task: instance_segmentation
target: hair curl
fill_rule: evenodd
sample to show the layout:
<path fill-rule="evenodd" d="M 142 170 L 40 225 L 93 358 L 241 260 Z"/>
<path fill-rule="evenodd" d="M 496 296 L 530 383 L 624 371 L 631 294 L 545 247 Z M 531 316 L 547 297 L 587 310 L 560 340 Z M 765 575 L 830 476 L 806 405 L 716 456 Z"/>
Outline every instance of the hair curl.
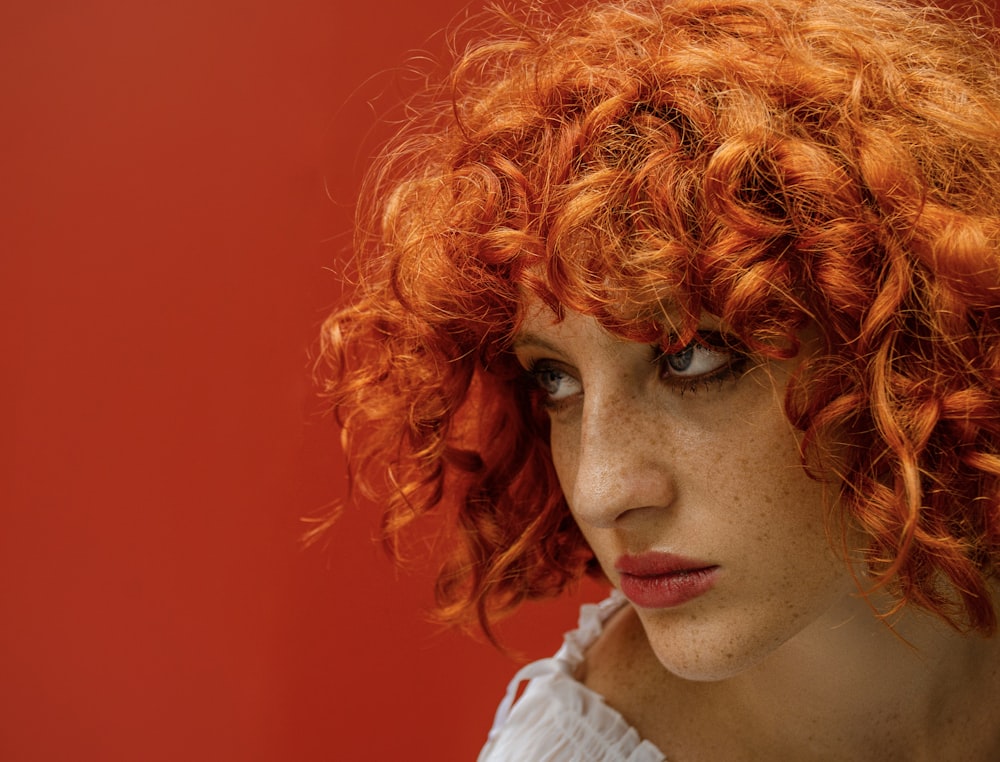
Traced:
<path fill-rule="evenodd" d="M 526 21 L 498 14 L 506 31 L 468 49 L 404 134 L 387 150 L 365 189 L 376 231 L 361 238 L 360 279 L 354 302 L 329 318 L 324 331 L 327 390 L 342 425 L 358 485 L 384 504 L 383 528 L 388 545 L 398 552 L 400 534 L 416 517 L 436 513 L 452 531 L 437 585 L 439 610 L 446 619 L 489 623 L 527 599 L 553 595 L 596 565 L 566 506 L 552 466 L 545 419 L 509 350 L 527 293 L 557 309 L 584 312 L 621 337 L 646 341 L 664 336 L 667 304 L 690 332 L 703 312 L 712 313 L 752 352 L 777 358 L 796 354 L 798 329 L 812 321 L 822 333 L 823 350 L 804 366 L 787 391 L 786 414 L 804 434 L 803 462 L 815 474 L 833 474 L 842 524 L 867 535 L 866 560 L 873 579 L 899 600 L 930 610 L 957 628 L 993 632 L 996 622 L 990 588 L 1000 551 L 1000 95 L 997 58 L 989 38 L 933 9 L 884 0 L 618 0 L 586 6 L 558 19 L 534 11 Z"/>

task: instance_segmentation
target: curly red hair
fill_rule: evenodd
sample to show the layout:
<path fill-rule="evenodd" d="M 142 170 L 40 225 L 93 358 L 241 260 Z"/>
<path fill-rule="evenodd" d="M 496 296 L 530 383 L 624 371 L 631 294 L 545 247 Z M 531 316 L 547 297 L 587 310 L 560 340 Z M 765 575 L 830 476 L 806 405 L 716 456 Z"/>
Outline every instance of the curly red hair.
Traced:
<path fill-rule="evenodd" d="M 623 0 L 586 6 L 559 18 L 500 19 L 506 31 L 464 52 L 446 83 L 418 108 L 420 116 L 386 152 L 366 188 L 375 232 L 361 236 L 360 278 L 354 302 L 330 317 L 324 332 L 327 390 L 341 423 L 359 487 L 384 505 L 384 538 L 398 552 L 401 532 L 419 516 L 436 513 L 450 530 L 436 592 L 446 619 L 489 623 L 525 600 L 556 594 L 595 564 L 565 505 L 550 459 L 546 420 L 510 351 L 526 296 L 593 316 L 611 332 L 631 340 L 662 340 L 670 307 L 689 336 L 703 311 L 717 316 L 746 351 L 774 358 L 796 355 L 798 331 L 808 322 L 819 328 L 824 349 L 805 363 L 787 391 L 786 414 L 803 435 L 803 465 L 837 486 L 839 500 L 830 525 L 864 533 L 871 577 L 900 601 L 928 609 L 957 628 L 993 632 L 997 620 L 990 591 L 1000 549 L 1000 91 L 995 45 L 939 11 L 887 0 Z"/>

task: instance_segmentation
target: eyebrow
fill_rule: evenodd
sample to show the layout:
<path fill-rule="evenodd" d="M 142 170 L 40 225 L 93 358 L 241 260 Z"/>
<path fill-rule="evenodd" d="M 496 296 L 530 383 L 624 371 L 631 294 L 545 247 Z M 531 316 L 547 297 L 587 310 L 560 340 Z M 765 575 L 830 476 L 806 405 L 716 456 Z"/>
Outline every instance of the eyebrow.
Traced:
<path fill-rule="evenodd" d="M 534 333 L 528 332 L 524 332 L 518 334 L 514 339 L 511 346 L 513 350 L 525 347 L 533 347 L 542 349 L 562 355 L 563 353 L 559 348 L 544 338 Z"/>

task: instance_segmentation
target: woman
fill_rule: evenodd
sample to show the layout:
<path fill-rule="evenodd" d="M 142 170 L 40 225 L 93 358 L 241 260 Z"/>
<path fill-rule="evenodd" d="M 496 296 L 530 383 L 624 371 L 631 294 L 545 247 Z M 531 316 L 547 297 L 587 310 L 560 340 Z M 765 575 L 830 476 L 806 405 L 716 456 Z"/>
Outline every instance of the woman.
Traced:
<path fill-rule="evenodd" d="M 325 333 L 331 393 L 362 488 L 385 502 L 384 532 L 394 548 L 411 520 L 435 514 L 450 533 L 437 591 L 444 618 L 489 624 L 525 600 L 555 595 L 585 572 L 608 580 L 612 598 L 586 611 L 556 658 L 530 665 L 513 681 L 481 760 L 1000 760 L 1000 640 L 995 639 L 1000 541 L 1000 81 L 992 39 L 933 10 L 888 0 L 623 0 L 550 17 L 540 13 L 462 54 L 447 84 L 415 108 L 421 116 L 385 156 L 368 189 L 375 225 L 363 258 L 356 302 L 331 318 Z"/>

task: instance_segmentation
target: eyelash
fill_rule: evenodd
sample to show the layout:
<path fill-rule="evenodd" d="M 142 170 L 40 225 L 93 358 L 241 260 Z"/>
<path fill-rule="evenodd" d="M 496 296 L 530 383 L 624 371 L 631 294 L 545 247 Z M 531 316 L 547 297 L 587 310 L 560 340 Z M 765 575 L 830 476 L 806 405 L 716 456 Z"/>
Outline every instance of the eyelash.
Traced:
<path fill-rule="evenodd" d="M 666 353 L 657 348 L 658 353 L 652 362 L 660 368 L 660 377 L 663 382 L 677 391 L 681 396 L 720 387 L 730 380 L 738 378 L 745 372 L 749 359 L 747 355 L 728 346 L 723 335 L 715 331 L 700 332 L 695 339 L 678 352 Z M 670 375 L 666 368 L 667 360 L 679 357 L 693 347 L 699 347 L 728 356 L 727 362 L 719 368 L 706 374 L 688 378 Z M 572 396 L 564 399 L 552 399 L 542 381 L 543 374 L 556 373 L 573 379 L 571 374 L 549 359 L 538 359 L 530 362 L 527 373 L 537 389 L 543 407 L 550 411 L 558 411 L 572 400 Z"/>
<path fill-rule="evenodd" d="M 745 372 L 749 360 L 749 356 L 731 347 L 724 335 L 716 331 L 702 331 L 688 344 L 678 352 L 668 353 L 660 351 L 654 361 L 660 368 L 661 379 L 667 384 L 673 387 L 682 395 L 720 387 L 727 381 L 738 378 Z M 669 358 L 678 357 L 693 347 L 701 347 L 709 351 L 727 356 L 727 361 L 719 368 L 706 374 L 688 378 L 686 377 L 671 376 L 665 368 Z"/>
<path fill-rule="evenodd" d="M 534 384 L 542 405 L 546 410 L 553 412 L 561 409 L 573 398 L 559 399 L 553 399 L 546 389 L 541 377 L 545 374 L 558 373 L 571 378 L 570 374 L 560 368 L 550 360 L 532 360 L 526 372 Z"/>

